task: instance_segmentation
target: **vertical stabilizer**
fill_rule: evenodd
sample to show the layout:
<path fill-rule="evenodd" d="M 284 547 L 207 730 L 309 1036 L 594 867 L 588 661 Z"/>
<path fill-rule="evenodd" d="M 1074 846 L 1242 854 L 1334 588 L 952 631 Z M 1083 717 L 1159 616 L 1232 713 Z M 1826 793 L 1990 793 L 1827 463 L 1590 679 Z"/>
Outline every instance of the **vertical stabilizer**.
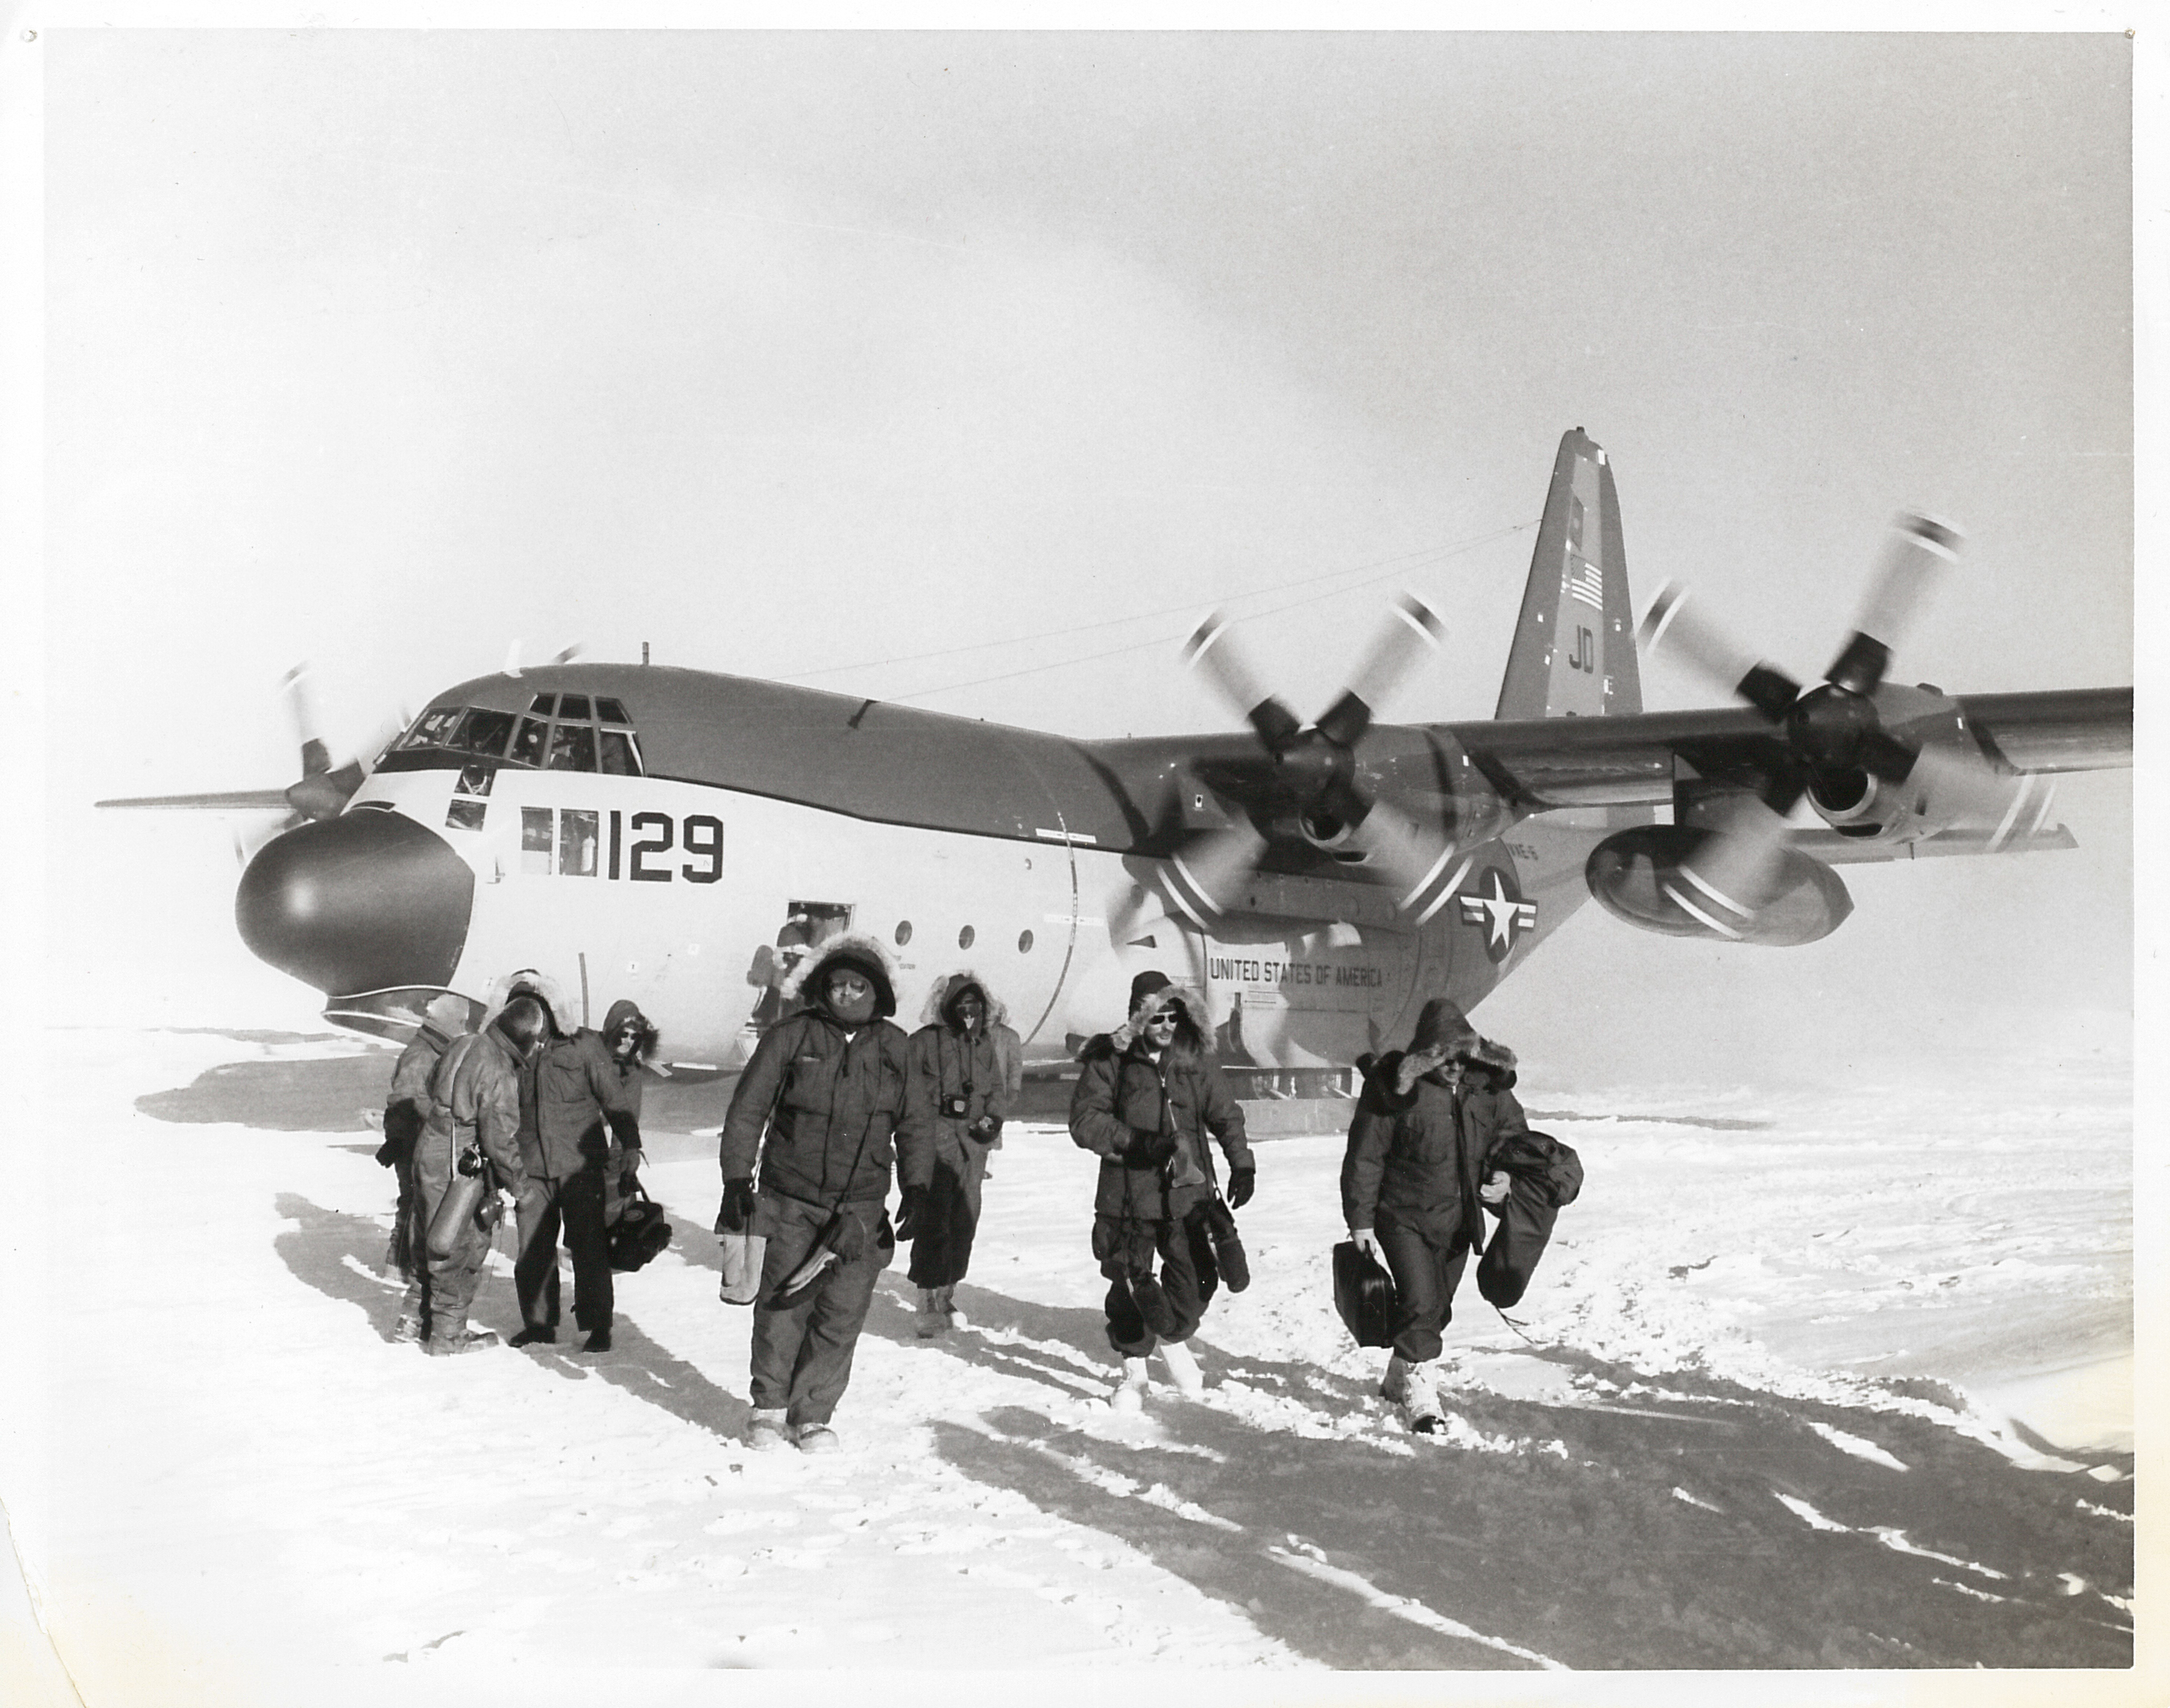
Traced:
<path fill-rule="evenodd" d="M 1577 428 L 1563 435 L 1495 716 L 1501 720 L 1634 713 L 1641 710 L 1639 676 L 1616 488 L 1606 452 Z"/>

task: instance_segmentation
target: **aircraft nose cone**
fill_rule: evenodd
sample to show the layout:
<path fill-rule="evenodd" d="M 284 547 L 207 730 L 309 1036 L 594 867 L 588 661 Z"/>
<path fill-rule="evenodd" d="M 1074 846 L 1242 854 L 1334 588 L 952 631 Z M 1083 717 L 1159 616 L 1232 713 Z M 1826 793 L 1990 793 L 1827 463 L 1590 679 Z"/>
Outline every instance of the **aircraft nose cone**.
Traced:
<path fill-rule="evenodd" d="M 404 986 L 447 985 L 461 954 L 471 915 L 474 878 L 469 867 L 432 831 L 396 812 L 366 809 L 297 827 L 267 843 L 244 871 L 236 900 L 237 923 L 244 942 L 259 958 L 331 996 Z"/>

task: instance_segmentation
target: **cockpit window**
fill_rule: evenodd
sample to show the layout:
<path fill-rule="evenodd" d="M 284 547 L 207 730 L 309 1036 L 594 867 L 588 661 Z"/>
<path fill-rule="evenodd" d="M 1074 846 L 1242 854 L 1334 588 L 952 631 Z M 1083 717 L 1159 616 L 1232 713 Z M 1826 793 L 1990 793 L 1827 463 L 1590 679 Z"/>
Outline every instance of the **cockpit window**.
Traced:
<path fill-rule="evenodd" d="M 478 707 L 468 709 L 451 745 L 468 752 L 489 756 L 501 756 L 512 733 L 515 718 L 512 713 Z"/>
<path fill-rule="evenodd" d="M 521 720 L 510 757 L 517 763 L 539 767 L 547 750 L 548 725 L 546 718 L 531 715 Z"/>
<path fill-rule="evenodd" d="M 568 723 L 561 722 L 555 725 L 545 769 L 592 771 L 597 769 L 594 730 L 585 723 Z"/>
<path fill-rule="evenodd" d="M 621 701 L 570 693 L 536 695 L 526 715 L 484 707 L 439 707 L 423 713 L 391 753 L 446 750 L 532 768 L 631 776 L 644 774 L 639 740 Z M 412 768 L 434 762 L 419 757 L 396 768 Z"/>
<path fill-rule="evenodd" d="M 639 761 L 629 732 L 607 729 L 601 733 L 601 755 L 602 772 L 612 775 L 641 775 Z"/>
<path fill-rule="evenodd" d="M 444 746 L 452 729 L 458 721 L 460 708 L 452 707 L 425 712 L 399 745 L 408 749 Z"/>

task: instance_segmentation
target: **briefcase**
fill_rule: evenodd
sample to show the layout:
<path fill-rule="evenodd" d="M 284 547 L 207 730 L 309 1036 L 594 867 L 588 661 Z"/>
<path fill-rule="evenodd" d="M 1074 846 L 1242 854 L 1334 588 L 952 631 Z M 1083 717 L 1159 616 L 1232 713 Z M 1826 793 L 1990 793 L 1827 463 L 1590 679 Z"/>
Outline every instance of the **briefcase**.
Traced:
<path fill-rule="evenodd" d="M 649 1262 L 670 1243 L 673 1233 L 660 1205 L 650 1198 L 636 1178 L 633 1188 L 634 1195 L 624 1200 L 617 1220 L 611 1225 L 608 1235 L 608 1256 L 612 1269 L 622 1272 L 636 1271 Z"/>
<path fill-rule="evenodd" d="M 1392 1345 L 1398 1300 L 1391 1273 L 1351 1241 L 1336 1244 L 1333 1254 L 1334 1300 L 1338 1313 L 1360 1347 L 1387 1347 Z"/>

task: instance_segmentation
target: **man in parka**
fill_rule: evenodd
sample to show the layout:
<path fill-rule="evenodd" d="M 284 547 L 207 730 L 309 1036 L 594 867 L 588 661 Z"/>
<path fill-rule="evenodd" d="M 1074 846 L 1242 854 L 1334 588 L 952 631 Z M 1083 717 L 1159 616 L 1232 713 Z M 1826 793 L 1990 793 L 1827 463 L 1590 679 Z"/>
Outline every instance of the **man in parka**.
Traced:
<path fill-rule="evenodd" d="M 386 1262 L 408 1284 L 392 1337 L 395 1343 L 421 1340 L 426 1326 L 423 1317 L 424 1281 L 426 1270 L 425 1230 L 414 1226 L 416 1196 L 414 1155 L 430 1106 L 429 1084 L 439 1060 L 452 1040 L 473 1029 L 468 1000 L 446 990 L 430 1001 L 417 1031 L 395 1062 L 383 1118 L 384 1142 L 377 1154 L 378 1161 L 395 1169 L 398 1183 L 398 1204 L 394 1230 Z"/>
<path fill-rule="evenodd" d="M 584 1027 L 545 1043 L 532 1063 L 534 1118 L 532 1129 L 523 1123 L 520 1139 L 528 1182 L 517 1204 L 520 1249 L 514 1275 L 524 1324 L 513 1345 L 555 1342 L 558 1304 L 558 1250 L 560 1225 L 573 1262 L 575 1323 L 588 1332 L 584 1352 L 608 1352 L 614 1316 L 614 1283 L 609 1257 L 607 1200 L 611 1188 L 630 1177 L 641 1159 L 642 1065 L 658 1035 L 633 1002 L 621 999 L 609 1008 L 601 1033 Z"/>
<path fill-rule="evenodd" d="M 1118 1411 L 1137 1411 L 1148 1385 L 1147 1358 L 1157 1347 L 1179 1391 L 1200 1392 L 1204 1379 L 1188 1345 L 1220 1280 L 1206 1214 L 1218 1192 L 1208 1135 L 1224 1150 L 1230 1170 L 1227 1203 L 1239 1209 L 1252 1195 L 1256 1173 L 1241 1110 L 1206 1049 L 1203 1017 L 1162 973 L 1147 970 L 1132 981 L 1129 1020 L 1117 1032 L 1096 1036 L 1080 1050 L 1081 1068 L 1068 1121 L 1074 1142 L 1101 1156 L 1091 1248 L 1110 1285 L 1105 1300 L 1108 1339 L 1124 1360 L 1125 1374 L 1110 1401 Z"/>
<path fill-rule="evenodd" d="M 974 974 L 963 970 L 936 984 L 929 992 L 922 1027 L 907 1040 L 906 1121 L 933 1150 L 933 1177 L 913 1242 L 907 1278 L 920 1291 L 919 1337 L 936 1337 L 957 1324 L 953 1289 L 966 1273 L 981 1205 L 981 1189 L 991 1150 L 999 1145 L 1002 1127 L 1022 1086 L 1022 1049 L 1002 1006 Z"/>
<path fill-rule="evenodd" d="M 1471 1251 L 1484 1246 L 1483 1204 L 1503 1202 L 1510 1182 L 1486 1163 L 1495 1146 L 1529 1130 L 1513 1091 L 1515 1057 L 1510 1049 L 1478 1037 L 1455 1003 L 1438 997 L 1424 1005 L 1407 1049 L 1358 1062 L 1366 1080 L 1350 1132 L 1341 1178 L 1343 1208 L 1351 1240 L 1392 1272 L 1398 1293 L 1393 1348 L 1381 1392 L 1403 1403 L 1412 1431 L 1433 1434 L 1442 1426 L 1435 1369 L 1455 1290 Z"/>
<path fill-rule="evenodd" d="M 895 1241 L 885 1207 L 894 1166 L 903 1183 L 897 1229 L 912 1236 L 932 1174 L 932 1145 L 905 1122 L 906 1034 L 894 1023 L 895 975 L 883 946 L 870 937 L 846 934 L 812 949 L 783 990 L 788 1015 L 764 1033 L 734 1093 L 719 1147 L 724 1193 L 717 1230 L 761 1234 L 767 1241 L 751 1334 L 750 1446 L 766 1450 L 794 1444 L 803 1452 L 828 1451 L 838 1444 L 830 1422 L 845 1387 L 878 1276 L 893 1257 Z"/>
<path fill-rule="evenodd" d="M 481 1033 L 463 1035 L 447 1047 L 430 1079 L 430 1108 L 415 1150 L 417 1226 L 426 1263 L 424 1310 L 429 1326 L 424 1350 L 439 1357 L 496 1343 L 494 1332 L 468 1330 L 466 1320 L 490 1245 L 489 1230 L 476 1217 L 468 1219 L 449 1254 L 441 1258 L 428 1252 L 426 1231 L 467 1156 L 492 1173 L 495 1187 L 521 1193 L 526 1182 L 518 1140 L 521 1067 L 545 1039 L 548 1023 L 542 1004 L 532 996 L 514 997 Z"/>

